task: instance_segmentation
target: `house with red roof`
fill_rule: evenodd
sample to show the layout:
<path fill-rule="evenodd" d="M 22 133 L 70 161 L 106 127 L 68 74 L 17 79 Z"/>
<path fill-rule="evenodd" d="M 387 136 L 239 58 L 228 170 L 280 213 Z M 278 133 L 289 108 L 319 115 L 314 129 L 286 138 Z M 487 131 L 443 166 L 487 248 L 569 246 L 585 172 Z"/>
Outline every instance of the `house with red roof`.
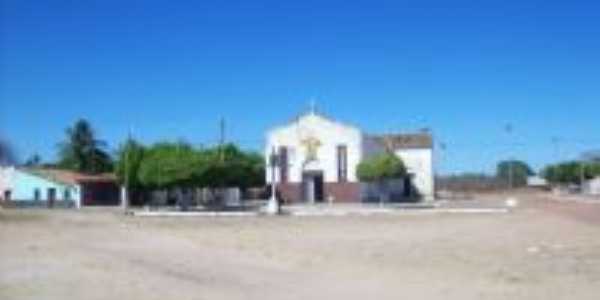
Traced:
<path fill-rule="evenodd" d="M 86 206 L 108 206 L 119 205 L 119 186 L 113 174 L 107 174 L 89 175 L 67 170 L 51 169 L 25 168 L 6 167 L 0 169 L 0 202 L 4 205 L 25 206 L 70 207 L 80 208 Z"/>

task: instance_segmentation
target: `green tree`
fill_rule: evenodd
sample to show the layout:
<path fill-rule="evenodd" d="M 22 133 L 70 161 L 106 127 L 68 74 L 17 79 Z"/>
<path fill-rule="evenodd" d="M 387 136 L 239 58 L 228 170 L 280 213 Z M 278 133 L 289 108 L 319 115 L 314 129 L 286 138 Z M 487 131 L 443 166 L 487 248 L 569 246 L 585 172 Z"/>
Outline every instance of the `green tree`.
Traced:
<path fill-rule="evenodd" d="M 590 162 L 570 161 L 546 166 L 542 171 L 542 176 L 548 181 L 552 183 L 559 183 L 563 184 L 570 183 L 576 184 L 580 183 L 583 171 L 583 179 L 590 179 L 600 175 L 600 163 L 592 161 Z"/>
<path fill-rule="evenodd" d="M 374 156 L 373 156 L 360 162 L 357 168 L 357 176 L 361 181 L 372 182 L 381 181 L 386 179 L 401 178 L 406 176 L 406 169 L 401 159 L 392 153 L 386 153 Z"/>
<path fill-rule="evenodd" d="M 219 189 L 227 187 L 236 187 L 245 188 L 264 184 L 264 160 L 261 154 L 243 151 L 231 144 L 203 149 L 197 149 L 184 142 L 162 142 L 146 147 L 132 140 L 128 140 L 121 147 L 118 153 L 119 160 L 116 166 L 116 173 L 122 184 L 127 182 L 133 195 L 143 195 L 145 191 L 152 190 L 166 192 L 167 198 L 172 189 L 190 190 L 188 188 L 202 188 Z"/>
<path fill-rule="evenodd" d="M 38 167 L 41 165 L 42 161 L 41 157 L 38 153 L 34 154 L 25 161 L 24 165 L 27 167 Z"/>
<path fill-rule="evenodd" d="M 200 180 L 206 172 L 207 164 L 206 158 L 201 151 L 195 151 L 190 145 L 180 142 L 176 143 L 162 142 L 154 145 L 145 151 L 139 167 L 139 180 L 142 185 L 147 188 L 156 188 L 187 187 L 198 186 L 201 184 Z"/>
<path fill-rule="evenodd" d="M 207 167 L 201 181 L 204 186 L 217 188 L 237 186 L 235 187 L 245 188 L 264 184 L 265 171 L 264 162 L 262 155 L 252 152 L 245 152 L 241 150 L 233 144 L 228 144 L 221 147 L 217 147 L 204 151 L 203 154 L 207 163 Z"/>
<path fill-rule="evenodd" d="M 242 186 L 253 187 L 261 186 L 265 185 L 265 160 L 263 154 L 255 152 L 246 152 L 245 155 L 245 169 L 246 175 L 244 176 L 245 182 Z"/>
<path fill-rule="evenodd" d="M 133 185 L 151 189 L 161 189 L 175 187 L 209 187 L 213 188 L 234 187 L 244 188 L 264 184 L 264 160 L 261 154 L 250 152 L 246 152 L 231 144 L 205 149 L 196 149 L 188 144 L 181 142 L 174 143 L 170 142 L 158 143 L 147 148 L 134 141 L 128 141 L 119 152 L 119 161 L 116 168 L 117 175 L 124 184 L 126 178 Z"/>
<path fill-rule="evenodd" d="M 63 168 L 85 173 L 98 173 L 107 172 L 112 170 L 112 160 L 108 153 L 104 151 L 106 143 L 100 140 L 96 139 L 94 130 L 87 120 L 79 119 L 73 126 L 66 129 L 66 140 L 59 145 L 59 159 L 58 166 Z"/>
<path fill-rule="evenodd" d="M 141 183 L 139 177 L 139 170 L 144 156 L 145 148 L 144 146 L 135 140 L 130 138 L 122 145 L 118 151 L 118 160 L 115 166 L 115 172 L 120 183 L 127 186 L 129 188 L 137 188 L 141 186 Z"/>
<path fill-rule="evenodd" d="M 7 141 L 0 140 L 0 166 L 14 164 L 16 161 L 14 153 L 12 148 Z"/>
<path fill-rule="evenodd" d="M 512 176 L 512 183 L 514 187 L 525 186 L 527 183 L 527 177 L 534 175 L 534 173 L 530 166 L 526 163 L 522 161 L 518 160 L 509 160 L 505 161 L 502 161 L 497 164 L 496 173 L 496 177 L 501 180 L 505 182 L 510 182 Z"/>
<path fill-rule="evenodd" d="M 587 163 L 586 166 L 586 175 L 588 178 L 592 178 L 600 176 L 600 161 L 593 161 L 595 162 Z"/>
<path fill-rule="evenodd" d="M 564 162 L 557 164 L 548 166 L 544 168 L 542 172 L 542 176 L 550 182 L 553 183 L 577 183 L 580 181 L 581 167 L 580 162 L 572 161 L 570 162 Z"/>

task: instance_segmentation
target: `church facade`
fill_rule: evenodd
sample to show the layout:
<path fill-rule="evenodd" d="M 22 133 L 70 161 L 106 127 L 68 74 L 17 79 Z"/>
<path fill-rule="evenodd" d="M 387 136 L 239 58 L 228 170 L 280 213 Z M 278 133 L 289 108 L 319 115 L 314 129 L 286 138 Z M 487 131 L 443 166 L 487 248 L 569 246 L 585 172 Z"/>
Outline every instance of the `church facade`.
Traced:
<path fill-rule="evenodd" d="M 341 123 L 314 112 L 310 112 L 300 116 L 288 124 L 268 131 L 266 139 L 265 156 L 269 165 L 269 157 L 275 153 L 280 159 L 279 168 L 267 167 L 266 180 L 269 185 L 275 180 L 279 195 L 285 203 L 354 202 L 367 201 L 369 184 L 360 182 L 356 174 L 358 164 L 364 159 L 390 150 L 400 157 L 407 168 L 408 174 L 404 179 L 395 181 L 393 189 L 400 190 L 401 197 L 407 199 L 433 200 L 434 192 L 432 152 L 433 145 L 431 135 L 424 133 L 393 135 L 373 135 L 362 132 L 359 128 Z"/>

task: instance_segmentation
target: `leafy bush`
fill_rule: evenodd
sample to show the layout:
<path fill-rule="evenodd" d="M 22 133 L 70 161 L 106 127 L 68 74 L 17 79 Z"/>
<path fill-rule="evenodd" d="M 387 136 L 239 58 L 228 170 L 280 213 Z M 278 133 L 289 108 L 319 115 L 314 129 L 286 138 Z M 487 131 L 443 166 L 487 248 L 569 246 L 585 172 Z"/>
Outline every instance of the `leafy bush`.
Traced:
<path fill-rule="evenodd" d="M 205 149 L 197 149 L 183 142 L 166 142 L 158 143 L 146 148 L 134 141 L 128 141 L 120 151 L 116 170 L 118 177 L 123 184 L 127 179 L 130 186 L 151 189 L 157 189 L 177 187 L 212 187 L 216 188 L 237 186 L 242 188 L 254 186 L 264 185 L 264 160 L 261 154 L 253 152 L 246 152 L 241 150 L 234 145 L 227 145 Z"/>
<path fill-rule="evenodd" d="M 549 165 L 544 168 L 542 172 L 542 176 L 551 183 L 580 183 L 582 171 L 585 179 L 590 179 L 597 176 L 600 176 L 600 163 L 596 162 L 590 162 L 584 163 L 577 161 L 572 161 L 551 165 Z"/>
<path fill-rule="evenodd" d="M 361 181 L 370 182 L 381 181 L 387 179 L 401 178 L 406 176 L 406 169 L 404 164 L 401 159 L 392 153 L 386 153 L 370 157 L 360 162 L 357 168 L 357 176 Z"/>
<path fill-rule="evenodd" d="M 527 183 L 527 177 L 534 175 L 534 173 L 530 166 L 526 163 L 522 161 L 517 160 L 500 161 L 497 166 L 496 177 L 501 180 L 505 182 L 509 182 L 512 175 L 512 182 L 514 186 L 525 186 Z"/>

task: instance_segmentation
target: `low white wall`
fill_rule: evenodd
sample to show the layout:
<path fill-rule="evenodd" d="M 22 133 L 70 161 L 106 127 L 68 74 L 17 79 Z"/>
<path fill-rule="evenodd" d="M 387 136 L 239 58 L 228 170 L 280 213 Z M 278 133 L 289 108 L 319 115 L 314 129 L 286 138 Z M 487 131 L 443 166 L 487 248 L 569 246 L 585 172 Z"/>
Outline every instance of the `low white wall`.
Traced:
<path fill-rule="evenodd" d="M 361 199 L 366 202 L 373 201 L 380 201 L 384 202 L 397 201 L 403 200 L 404 188 L 404 179 L 396 179 L 394 180 L 387 180 L 383 182 L 361 183 Z"/>
<path fill-rule="evenodd" d="M 590 180 L 585 183 L 584 188 L 585 193 L 591 195 L 600 195 L 600 178 L 597 178 Z"/>
<path fill-rule="evenodd" d="M 405 165 L 409 174 L 414 174 L 414 178 L 412 179 L 412 183 L 424 200 L 429 201 L 434 200 L 434 183 L 432 153 L 432 149 L 400 149 L 395 152 L 397 156 L 401 158 Z"/>
<path fill-rule="evenodd" d="M 4 200 L 4 194 L 6 190 L 11 190 L 12 188 L 12 179 L 14 176 L 14 168 L 12 167 L 0 167 L 0 199 Z"/>

